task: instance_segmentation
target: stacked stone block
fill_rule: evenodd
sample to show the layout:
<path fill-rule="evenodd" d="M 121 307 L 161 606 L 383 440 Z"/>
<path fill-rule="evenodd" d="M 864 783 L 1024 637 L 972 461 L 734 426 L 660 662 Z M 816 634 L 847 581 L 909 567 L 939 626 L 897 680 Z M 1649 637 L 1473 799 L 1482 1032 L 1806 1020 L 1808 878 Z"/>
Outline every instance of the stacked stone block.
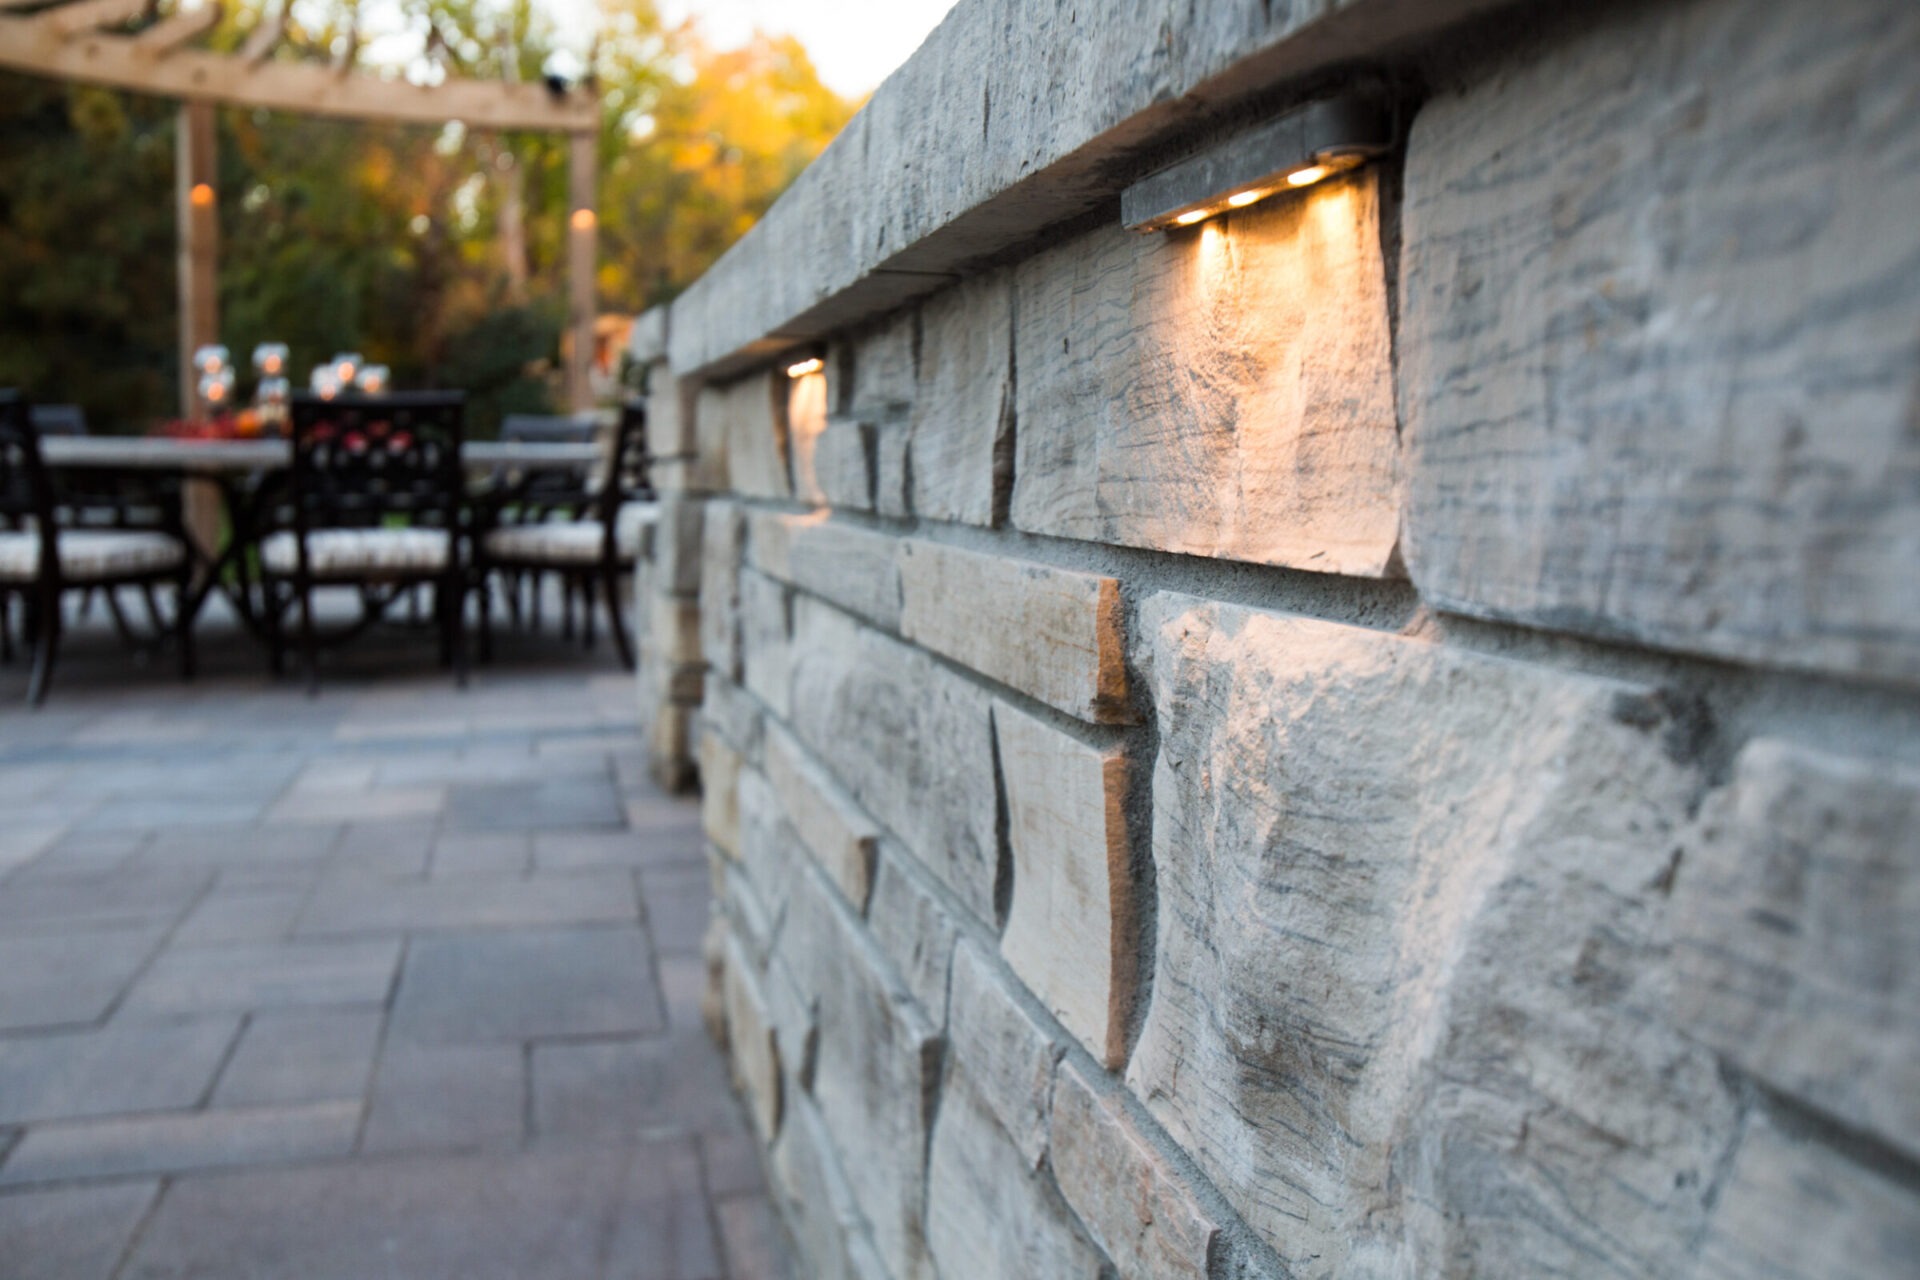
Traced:
<path fill-rule="evenodd" d="M 1920 194 L 1920 13 L 1890 0 L 1617 3 L 1435 52 L 1407 91 L 1405 155 L 1294 196 L 1161 236 L 1090 225 L 1000 253 L 908 307 L 871 311 L 818 339 L 825 371 L 788 380 L 778 339 L 686 378 L 693 469 L 712 474 L 698 551 L 699 772 L 719 908 L 710 933 L 715 1005 L 798 1255 L 820 1277 L 1796 1277 L 1902 1274 L 1920 1254 L 1920 692 L 1913 680 L 1919 376 Z M 674 312 L 737 296 L 758 251 L 722 263 Z"/>

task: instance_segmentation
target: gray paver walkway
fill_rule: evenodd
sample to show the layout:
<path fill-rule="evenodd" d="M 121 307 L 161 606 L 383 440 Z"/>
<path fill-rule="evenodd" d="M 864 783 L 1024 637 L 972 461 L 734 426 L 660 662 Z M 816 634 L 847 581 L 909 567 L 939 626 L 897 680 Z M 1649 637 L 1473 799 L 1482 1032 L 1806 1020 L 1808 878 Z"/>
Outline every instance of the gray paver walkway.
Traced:
<path fill-rule="evenodd" d="M 212 623 L 196 684 L 132 667 L 96 626 L 73 637 L 46 709 L 26 711 L 21 666 L 0 667 L 0 1268 L 7 1280 L 441 1280 L 736 1280 L 787 1275 L 786 1253 L 723 1062 L 700 1028 L 705 877 L 695 805 L 658 794 L 643 777 L 629 678 L 606 657 L 523 636 L 464 693 L 432 665 L 432 644 L 405 636 L 348 658 L 310 702 L 299 681 L 271 682 L 256 650 Z"/>

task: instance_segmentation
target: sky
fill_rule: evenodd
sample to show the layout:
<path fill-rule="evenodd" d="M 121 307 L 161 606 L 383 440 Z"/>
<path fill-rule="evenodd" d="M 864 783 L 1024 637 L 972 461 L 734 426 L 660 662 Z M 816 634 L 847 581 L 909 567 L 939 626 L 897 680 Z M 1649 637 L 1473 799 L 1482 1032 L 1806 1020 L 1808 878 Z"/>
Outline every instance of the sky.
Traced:
<path fill-rule="evenodd" d="M 697 17 L 711 42 L 722 49 L 743 44 L 755 26 L 772 33 L 787 33 L 797 36 L 807 48 L 824 83 L 846 97 L 860 97 L 877 87 L 893 69 L 904 63 L 951 8 L 955 0 L 661 0 L 662 16 L 672 22 L 690 14 Z"/>

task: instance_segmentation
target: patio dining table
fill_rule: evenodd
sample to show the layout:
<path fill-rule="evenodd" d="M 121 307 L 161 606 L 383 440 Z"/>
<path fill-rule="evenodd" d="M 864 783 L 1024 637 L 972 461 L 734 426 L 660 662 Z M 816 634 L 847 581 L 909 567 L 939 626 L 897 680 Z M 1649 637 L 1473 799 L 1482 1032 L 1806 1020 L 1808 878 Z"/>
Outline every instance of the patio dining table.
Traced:
<path fill-rule="evenodd" d="M 241 539 L 222 535 L 223 512 L 229 528 L 242 528 L 246 515 L 248 481 L 291 466 L 291 444 L 283 438 L 205 440 L 146 437 L 77 436 L 44 438 L 40 443 L 44 462 L 55 471 L 136 471 L 178 474 L 183 480 L 183 518 L 188 534 L 207 567 L 187 607 L 196 612 L 212 589 L 219 588 L 231 599 L 244 623 L 257 633 L 261 627 L 251 602 Z M 594 443 L 502 442 L 464 442 L 460 453 L 470 478 L 490 479 L 537 472 L 585 473 L 603 460 L 603 449 Z M 231 586 L 225 581 L 230 568 L 238 580 Z"/>

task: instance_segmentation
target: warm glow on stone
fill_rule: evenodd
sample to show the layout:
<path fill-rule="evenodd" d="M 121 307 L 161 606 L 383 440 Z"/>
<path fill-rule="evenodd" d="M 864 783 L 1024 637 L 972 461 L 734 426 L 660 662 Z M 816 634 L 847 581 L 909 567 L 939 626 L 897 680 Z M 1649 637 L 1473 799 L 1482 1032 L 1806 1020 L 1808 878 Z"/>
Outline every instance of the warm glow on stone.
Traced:
<path fill-rule="evenodd" d="M 1241 192 L 1229 197 L 1226 203 L 1232 208 L 1242 208 L 1254 203 L 1263 198 L 1268 192 L 1256 189 Z"/>
<path fill-rule="evenodd" d="M 788 376 L 795 379 L 801 378 L 807 375 L 820 372 L 824 367 L 823 361 L 818 357 L 807 359 L 788 366 L 786 371 Z"/>
<path fill-rule="evenodd" d="M 1327 176 L 1332 170 L 1326 165 L 1313 165 L 1288 173 L 1286 181 L 1292 186 L 1299 187 L 1309 185 L 1318 181 Z"/>
<path fill-rule="evenodd" d="M 1173 219 L 1176 225 L 1185 226 L 1192 225 L 1208 217 L 1208 211 L 1204 209 L 1197 209 L 1182 214 Z"/>

